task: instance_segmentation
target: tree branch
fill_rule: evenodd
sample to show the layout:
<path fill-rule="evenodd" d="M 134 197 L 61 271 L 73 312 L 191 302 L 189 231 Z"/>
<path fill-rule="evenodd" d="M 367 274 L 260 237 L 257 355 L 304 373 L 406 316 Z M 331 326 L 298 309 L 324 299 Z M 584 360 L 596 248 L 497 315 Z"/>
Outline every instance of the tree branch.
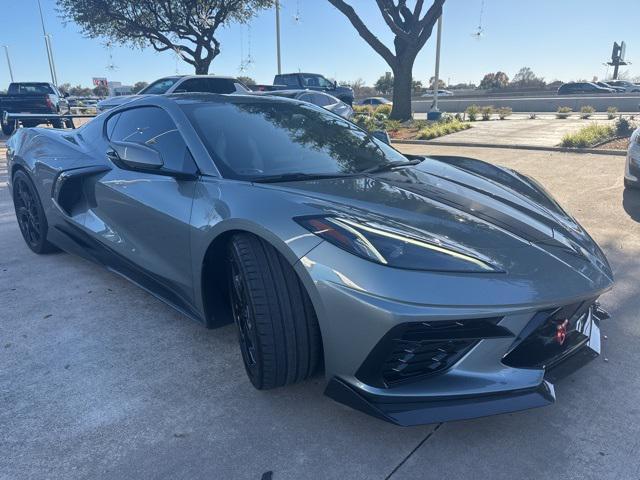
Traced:
<path fill-rule="evenodd" d="M 347 17 L 361 37 L 394 69 L 396 65 L 396 59 L 392 52 L 369 30 L 356 13 L 353 8 L 342 0 L 328 0 L 331 4 Z"/>

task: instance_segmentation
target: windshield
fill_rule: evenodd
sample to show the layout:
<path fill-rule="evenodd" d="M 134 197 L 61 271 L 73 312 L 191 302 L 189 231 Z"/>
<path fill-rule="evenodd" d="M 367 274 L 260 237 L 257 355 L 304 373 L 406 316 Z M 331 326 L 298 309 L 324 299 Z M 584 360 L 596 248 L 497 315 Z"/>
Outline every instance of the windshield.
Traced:
<path fill-rule="evenodd" d="M 170 77 L 158 80 L 152 83 L 138 92 L 138 94 L 156 94 L 160 95 L 166 93 L 169 88 L 170 88 L 179 81 L 181 77 Z"/>
<path fill-rule="evenodd" d="M 346 120 L 314 105 L 288 101 L 243 99 L 235 102 L 185 103 L 181 105 L 224 177 L 243 180 L 257 180 L 263 177 L 293 173 L 330 175 L 353 174 L 393 162 L 406 162 L 406 158 L 389 146 L 374 138 Z"/>
<path fill-rule="evenodd" d="M 301 74 L 302 82 L 304 87 L 312 87 L 329 88 L 333 88 L 334 84 L 322 76 L 318 75 Z"/>

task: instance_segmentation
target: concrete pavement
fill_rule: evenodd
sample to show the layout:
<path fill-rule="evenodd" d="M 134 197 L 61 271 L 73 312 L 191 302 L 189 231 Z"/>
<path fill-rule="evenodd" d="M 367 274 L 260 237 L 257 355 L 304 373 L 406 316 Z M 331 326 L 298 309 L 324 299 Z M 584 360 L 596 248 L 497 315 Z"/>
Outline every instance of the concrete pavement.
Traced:
<path fill-rule="evenodd" d="M 547 408 L 477 420 L 401 429 L 343 407 L 322 396 L 324 380 L 319 377 L 295 386 L 267 392 L 254 391 L 245 377 L 232 326 L 210 332 L 113 274 L 67 254 L 36 256 L 22 242 L 0 168 L 0 479 L 82 478 L 257 479 L 270 470 L 274 479 L 349 479 L 476 478 L 631 479 L 640 477 L 640 375 L 638 276 L 640 272 L 640 193 L 622 191 L 622 158 L 593 155 L 406 145 L 403 151 L 470 156 L 514 167 L 539 179 L 603 246 L 617 275 L 617 288 L 602 300 L 614 318 L 603 326 L 605 355 L 557 386 L 558 403 Z"/>
<path fill-rule="evenodd" d="M 504 120 L 478 121 L 472 123 L 472 128 L 430 140 L 433 143 L 459 142 L 473 144 L 516 145 L 526 145 L 544 147 L 555 147 L 559 145 L 563 136 L 568 133 L 577 132 L 582 128 L 596 122 L 601 125 L 614 124 L 613 120 L 602 119 L 596 120 L 584 120 L 577 117 L 564 119 L 546 118 L 538 118 L 534 119 L 522 118 L 508 118 Z"/>

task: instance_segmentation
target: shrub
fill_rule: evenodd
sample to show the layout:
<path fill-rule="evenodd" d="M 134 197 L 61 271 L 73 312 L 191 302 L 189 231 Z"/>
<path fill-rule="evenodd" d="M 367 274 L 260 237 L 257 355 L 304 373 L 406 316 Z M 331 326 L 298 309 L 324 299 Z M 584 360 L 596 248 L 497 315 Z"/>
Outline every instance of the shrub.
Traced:
<path fill-rule="evenodd" d="M 480 107 L 474 104 L 475 105 L 470 105 L 465 111 L 466 115 L 468 116 L 470 121 L 476 121 L 478 116 L 480 113 Z"/>
<path fill-rule="evenodd" d="M 482 121 L 486 121 L 491 119 L 491 115 L 495 112 L 493 106 L 482 107 Z"/>
<path fill-rule="evenodd" d="M 378 124 L 372 116 L 370 115 L 360 113 L 353 116 L 352 120 L 360 127 L 368 131 L 370 131 L 378 129 Z"/>
<path fill-rule="evenodd" d="M 455 120 L 460 121 L 460 122 L 464 121 L 464 115 L 460 113 L 456 113 L 454 116 Z"/>
<path fill-rule="evenodd" d="M 583 119 L 588 119 L 594 112 L 595 114 L 595 108 L 589 105 L 585 105 L 587 106 L 582 106 L 580 112 L 580 118 Z"/>
<path fill-rule="evenodd" d="M 444 123 L 449 123 L 455 120 L 452 114 L 448 113 L 443 113 L 439 121 L 439 122 Z"/>
<path fill-rule="evenodd" d="M 622 137 L 626 137 L 631 135 L 635 129 L 635 125 L 631 121 L 627 119 L 622 116 L 621 115 L 615 123 L 615 131 L 616 135 Z"/>
<path fill-rule="evenodd" d="M 562 107 L 559 107 L 556 114 L 556 118 L 561 119 L 565 119 L 569 117 L 572 111 L 572 108 L 564 106 L 560 106 Z"/>
<path fill-rule="evenodd" d="M 371 106 L 365 105 L 354 105 L 353 107 L 354 113 L 359 114 L 370 114 L 373 112 L 373 108 Z"/>
<path fill-rule="evenodd" d="M 384 128 L 385 130 L 389 131 L 394 132 L 400 129 L 401 127 L 401 122 L 398 120 L 390 120 L 388 119 L 383 122 Z"/>
<path fill-rule="evenodd" d="M 613 120 L 615 118 L 618 111 L 617 107 L 613 106 L 611 106 L 607 108 L 607 117 L 609 120 Z"/>
<path fill-rule="evenodd" d="M 537 118 L 537 114 L 535 112 L 531 112 L 530 114 L 529 112 L 529 119 L 533 119 L 532 120 Z"/>
<path fill-rule="evenodd" d="M 511 115 L 512 113 L 512 108 L 510 107 L 500 107 L 498 110 L 498 115 L 500 119 L 500 120 L 504 120 L 506 117 Z"/>
<path fill-rule="evenodd" d="M 383 114 L 387 116 L 390 115 L 392 109 L 392 105 L 386 104 L 382 104 L 384 105 L 380 105 L 375 109 L 375 113 L 379 114 L 377 113 Z"/>
<path fill-rule="evenodd" d="M 591 125 L 581 128 L 578 132 L 566 134 L 562 139 L 560 146 L 574 148 L 587 148 L 603 142 L 615 136 L 615 128 L 610 125 L 600 125 L 596 123 L 591 124 Z"/>
<path fill-rule="evenodd" d="M 468 123 L 454 120 L 449 122 L 434 122 L 422 129 L 418 133 L 418 139 L 428 140 L 467 129 L 472 126 Z"/>

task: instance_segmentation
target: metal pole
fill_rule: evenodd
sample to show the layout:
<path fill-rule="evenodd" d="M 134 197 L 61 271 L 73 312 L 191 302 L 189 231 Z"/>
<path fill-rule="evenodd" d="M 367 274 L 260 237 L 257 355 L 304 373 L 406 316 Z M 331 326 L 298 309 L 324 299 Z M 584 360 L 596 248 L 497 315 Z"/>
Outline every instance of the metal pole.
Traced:
<path fill-rule="evenodd" d="M 12 67 L 9 54 L 8 47 L 7 45 L 3 45 L 4 48 L 7 62 L 11 80 L 11 82 L 14 82 L 14 78 L 13 74 Z"/>
<path fill-rule="evenodd" d="M 49 53 L 51 60 L 51 65 L 53 72 L 54 81 L 54 85 L 58 86 L 57 73 L 55 66 L 53 53 L 52 48 L 52 40 L 50 35 L 48 35 L 48 43 Z"/>
<path fill-rule="evenodd" d="M 279 0 L 275 0 L 276 25 L 276 35 L 277 57 L 277 73 L 281 75 L 281 52 L 280 29 L 280 5 Z"/>
<path fill-rule="evenodd" d="M 431 111 L 438 112 L 438 101 L 439 79 L 440 57 L 441 43 L 442 21 L 442 15 L 438 18 L 437 31 L 436 56 L 435 68 L 434 93 L 434 99 L 433 106 Z"/>
<path fill-rule="evenodd" d="M 53 63 L 53 59 L 51 51 L 49 44 L 49 37 L 46 31 L 42 9 L 40 0 L 37 0 L 38 5 L 42 28 L 45 41 L 45 45 L 47 53 L 50 70 L 52 81 L 57 87 L 57 82 L 54 65 Z"/>

